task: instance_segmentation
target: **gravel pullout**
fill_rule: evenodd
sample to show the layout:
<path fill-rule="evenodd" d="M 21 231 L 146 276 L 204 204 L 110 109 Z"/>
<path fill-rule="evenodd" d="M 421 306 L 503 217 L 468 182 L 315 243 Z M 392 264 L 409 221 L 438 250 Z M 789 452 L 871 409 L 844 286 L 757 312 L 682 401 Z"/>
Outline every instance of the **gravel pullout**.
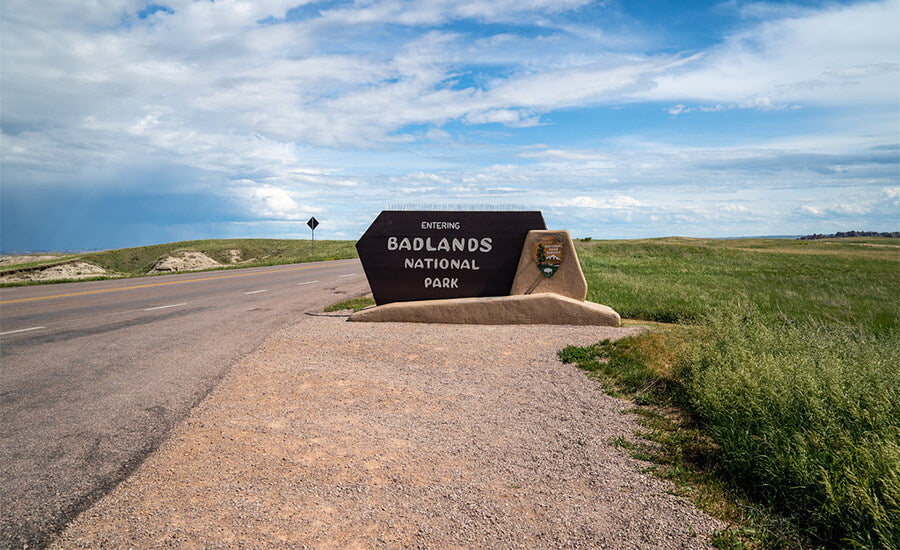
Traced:
<path fill-rule="evenodd" d="M 499 326 L 346 323 L 343 317 L 314 317 L 277 333 L 241 362 L 129 479 L 80 516 L 54 545 L 61 548 L 132 547 L 330 547 L 703 548 L 719 523 L 682 499 L 666 493 L 672 486 L 641 471 L 646 466 L 608 443 L 637 429 L 625 403 L 605 395 L 594 381 L 554 357 L 557 350 L 568 344 L 584 345 L 633 333 L 635 329 L 531 325 Z"/>

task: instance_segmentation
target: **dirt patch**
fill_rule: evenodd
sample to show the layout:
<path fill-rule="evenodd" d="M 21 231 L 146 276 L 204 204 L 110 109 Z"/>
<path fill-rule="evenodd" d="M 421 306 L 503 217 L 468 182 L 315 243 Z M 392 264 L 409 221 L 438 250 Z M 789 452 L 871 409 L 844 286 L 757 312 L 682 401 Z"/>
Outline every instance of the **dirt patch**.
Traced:
<path fill-rule="evenodd" d="M 859 246 L 873 248 L 891 248 L 895 249 L 900 248 L 900 245 L 896 244 L 888 244 L 866 243 L 845 243 L 855 246 Z"/>
<path fill-rule="evenodd" d="M 7 255 L 5 256 L 0 256 L 0 267 L 8 266 L 54 259 L 61 257 L 57 255 Z"/>
<path fill-rule="evenodd" d="M 195 251 L 183 251 L 166 256 L 159 260 L 149 272 L 149 274 L 191 271 L 216 267 L 223 265 L 201 252 Z"/>
<path fill-rule="evenodd" d="M 231 249 L 223 251 L 223 252 L 229 264 L 236 264 L 242 262 L 242 250 L 238 249 Z"/>
<path fill-rule="evenodd" d="M 637 427 L 624 402 L 605 395 L 597 383 L 572 366 L 561 364 L 554 353 L 566 344 L 585 345 L 634 333 L 641 329 L 527 325 L 498 326 L 348 323 L 337 317 L 315 317 L 278 332 L 242 361 L 131 477 L 77 519 L 55 544 L 57 548 L 177 547 L 362 548 L 706 548 L 709 534 L 723 525 L 669 492 L 673 486 L 643 471 L 646 466 L 609 443 L 618 436 L 630 437 Z"/>
<path fill-rule="evenodd" d="M 19 272 L 1 277 L 0 278 L 0 283 L 10 283 L 32 281 L 47 281 L 67 279 L 81 279 L 111 274 L 104 269 L 96 265 L 85 262 L 72 262 L 74 263 L 63 264 L 45 268 Z"/>

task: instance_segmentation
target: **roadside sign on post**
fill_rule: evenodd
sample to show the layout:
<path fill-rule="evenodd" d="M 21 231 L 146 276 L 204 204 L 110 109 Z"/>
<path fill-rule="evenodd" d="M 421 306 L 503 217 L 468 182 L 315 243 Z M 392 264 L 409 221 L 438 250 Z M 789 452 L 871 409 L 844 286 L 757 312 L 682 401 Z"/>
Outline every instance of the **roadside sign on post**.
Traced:
<path fill-rule="evenodd" d="M 314 238 L 315 234 L 315 230 L 319 223 L 315 217 L 311 217 L 307 222 L 307 225 L 311 228 L 312 232 L 312 239 L 311 243 L 312 247 L 312 259 L 315 260 L 315 242 Z"/>

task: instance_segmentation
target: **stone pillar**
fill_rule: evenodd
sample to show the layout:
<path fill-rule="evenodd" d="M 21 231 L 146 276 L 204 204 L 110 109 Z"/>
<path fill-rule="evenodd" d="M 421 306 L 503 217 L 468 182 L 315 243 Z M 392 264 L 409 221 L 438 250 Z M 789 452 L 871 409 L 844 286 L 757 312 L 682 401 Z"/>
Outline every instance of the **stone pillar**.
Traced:
<path fill-rule="evenodd" d="M 565 230 L 531 230 L 527 234 L 516 272 L 510 295 L 525 295 L 543 293 L 552 293 L 568 297 L 580 301 L 584 301 L 587 293 L 587 286 L 570 233 Z"/>

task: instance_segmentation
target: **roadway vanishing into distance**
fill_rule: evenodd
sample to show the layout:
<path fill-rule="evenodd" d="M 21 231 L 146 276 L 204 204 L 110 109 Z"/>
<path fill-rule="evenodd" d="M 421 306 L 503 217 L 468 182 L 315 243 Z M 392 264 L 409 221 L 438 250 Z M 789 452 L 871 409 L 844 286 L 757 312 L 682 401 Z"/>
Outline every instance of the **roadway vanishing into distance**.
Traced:
<path fill-rule="evenodd" d="M 0 289 L 0 532 L 0 548 L 45 547 L 69 521 L 125 478 L 163 441 L 173 426 L 216 385 L 231 365 L 258 346 L 271 333 L 341 299 L 369 290 L 358 259 L 139 278 L 21 287 Z"/>

